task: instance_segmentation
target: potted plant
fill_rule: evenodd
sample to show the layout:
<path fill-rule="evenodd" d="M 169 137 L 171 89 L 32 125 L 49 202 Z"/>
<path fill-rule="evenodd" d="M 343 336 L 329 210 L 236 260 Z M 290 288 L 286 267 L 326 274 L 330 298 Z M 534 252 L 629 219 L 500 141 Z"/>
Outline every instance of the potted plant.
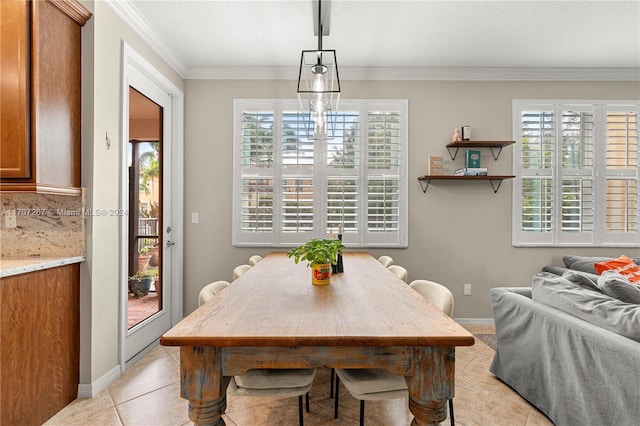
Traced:
<path fill-rule="evenodd" d="M 307 266 L 312 268 L 312 283 L 318 285 L 330 284 L 331 270 L 331 265 L 337 264 L 337 255 L 342 252 L 344 246 L 341 240 L 337 239 L 319 239 L 313 238 L 304 244 L 291 250 L 287 254 L 288 257 L 293 257 L 296 264 L 301 260 L 307 260 Z"/>
<path fill-rule="evenodd" d="M 150 285 L 154 282 L 158 275 L 158 272 L 154 270 L 139 270 L 133 277 L 129 277 L 129 291 L 137 297 L 145 296 L 149 293 Z"/>
<path fill-rule="evenodd" d="M 159 264 L 159 247 L 156 242 L 154 245 L 148 246 L 146 247 L 150 256 L 150 259 L 149 266 L 154 267 L 158 266 Z"/>
<path fill-rule="evenodd" d="M 148 254 L 148 248 L 145 246 L 139 250 L 138 259 L 138 271 L 143 271 L 147 269 L 148 268 L 151 257 L 152 256 Z"/>

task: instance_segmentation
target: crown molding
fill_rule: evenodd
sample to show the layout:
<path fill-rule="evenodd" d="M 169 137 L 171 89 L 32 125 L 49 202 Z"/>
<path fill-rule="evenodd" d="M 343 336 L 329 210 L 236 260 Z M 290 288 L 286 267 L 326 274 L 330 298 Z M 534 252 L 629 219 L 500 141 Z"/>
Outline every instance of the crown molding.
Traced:
<path fill-rule="evenodd" d="M 479 67 L 473 68 L 451 67 L 346 67 L 342 66 L 340 70 L 340 80 L 409 80 L 442 81 L 640 81 L 640 68 L 493 68 Z M 297 80 L 299 71 L 297 67 L 189 67 L 185 79 L 256 80 Z"/>
<path fill-rule="evenodd" d="M 340 71 L 340 80 L 413 80 L 436 81 L 640 81 L 640 68 L 523 68 L 513 67 L 509 68 L 491 67 L 347 67 L 341 66 Z M 191 67 L 186 64 L 159 33 L 147 22 L 127 0 L 105 0 L 110 8 L 135 31 L 184 79 L 243 80 L 297 80 L 299 71 L 298 66 L 272 67 Z"/>
<path fill-rule="evenodd" d="M 169 43 L 151 26 L 147 22 L 128 1 L 116 0 L 106 0 L 107 5 L 145 41 L 149 44 L 152 49 L 163 59 L 183 78 L 186 76 L 188 67 L 184 61 L 178 56 L 174 50 L 169 47 Z"/>

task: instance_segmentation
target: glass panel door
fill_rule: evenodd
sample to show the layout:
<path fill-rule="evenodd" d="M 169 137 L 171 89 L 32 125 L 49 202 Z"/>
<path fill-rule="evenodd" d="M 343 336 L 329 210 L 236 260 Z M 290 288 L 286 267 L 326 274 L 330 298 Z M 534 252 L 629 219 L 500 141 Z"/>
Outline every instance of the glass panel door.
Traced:
<path fill-rule="evenodd" d="M 162 308 L 162 232 L 162 181 L 161 177 L 162 165 L 162 108 L 130 86 L 129 91 L 129 136 L 128 153 L 129 187 L 129 205 L 128 282 L 127 328 L 131 329 L 159 312 Z"/>

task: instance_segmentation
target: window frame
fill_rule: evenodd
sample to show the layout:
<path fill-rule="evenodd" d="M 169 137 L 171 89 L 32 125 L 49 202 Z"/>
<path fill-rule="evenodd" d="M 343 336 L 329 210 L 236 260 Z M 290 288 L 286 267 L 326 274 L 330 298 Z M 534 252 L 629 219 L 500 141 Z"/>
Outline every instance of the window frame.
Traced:
<path fill-rule="evenodd" d="M 512 109 L 513 137 L 516 142 L 513 151 L 513 167 L 515 176 L 512 192 L 512 246 L 517 247 L 640 247 L 640 223 L 636 225 L 635 231 L 619 232 L 607 232 L 607 182 L 618 177 L 634 181 L 636 188 L 640 188 L 640 116 L 640 101 L 536 100 L 513 100 Z M 564 111 L 585 112 L 593 112 L 593 165 L 586 168 L 563 168 L 562 160 L 563 146 L 562 119 Z M 553 114 L 553 144 L 551 165 L 549 168 L 525 169 L 523 158 L 523 124 L 522 115 L 524 111 L 536 111 Z M 625 170 L 618 170 L 607 167 L 607 114 L 617 112 L 636 112 L 636 167 Z M 593 195 L 592 230 L 576 232 L 562 230 L 562 221 L 563 181 L 571 178 L 591 180 Z M 523 230 L 523 179 L 551 179 L 552 203 L 551 231 L 546 232 L 529 232 Z M 637 196 L 634 204 L 636 219 L 640 221 L 640 197 Z"/>
<path fill-rule="evenodd" d="M 358 166 L 352 169 L 344 169 L 329 167 L 327 141 L 314 141 L 313 166 L 302 173 L 313 179 L 313 188 L 321 187 L 322 191 L 313 190 L 313 230 L 306 232 L 282 232 L 282 186 L 287 174 L 283 165 L 283 112 L 300 112 L 298 99 L 233 99 L 233 146 L 232 245 L 238 247 L 294 247 L 312 238 L 326 238 L 331 231 L 335 234 L 337 229 L 327 229 L 329 204 L 328 185 L 329 179 L 345 177 L 356 179 L 358 204 L 357 211 L 357 233 L 346 229 L 342 232 L 345 246 L 366 248 L 383 247 L 404 248 L 408 246 L 408 179 L 407 175 L 408 159 L 408 99 L 365 100 L 341 100 L 339 112 L 358 112 L 357 126 Z M 273 230 L 265 232 L 243 232 L 241 220 L 243 178 L 249 177 L 242 165 L 243 129 L 243 111 L 273 111 L 273 167 L 268 170 L 257 170 L 256 178 L 272 178 L 272 204 Z M 368 113 L 377 111 L 397 112 L 399 116 L 399 134 L 398 165 L 384 173 L 385 169 L 370 170 L 367 165 L 367 133 Z M 368 203 L 368 179 L 377 176 L 383 179 L 396 178 L 398 182 L 398 230 L 394 232 L 370 232 L 367 227 Z"/>

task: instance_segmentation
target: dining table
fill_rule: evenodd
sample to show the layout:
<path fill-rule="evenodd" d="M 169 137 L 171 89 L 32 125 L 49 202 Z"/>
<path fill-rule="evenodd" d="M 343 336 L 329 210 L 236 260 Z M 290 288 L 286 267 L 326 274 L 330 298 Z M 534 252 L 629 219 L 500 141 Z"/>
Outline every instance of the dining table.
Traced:
<path fill-rule="evenodd" d="M 344 272 L 333 274 L 329 285 L 312 285 L 311 270 L 304 261 L 297 264 L 283 252 L 272 252 L 210 300 L 191 313 L 162 336 L 159 342 L 165 346 L 180 346 L 181 397 L 188 400 L 189 419 L 197 425 L 224 425 L 223 414 L 226 407 L 226 390 L 231 377 L 241 375 L 251 369 L 364 368 L 381 368 L 405 377 L 409 393 L 408 408 L 413 416 L 412 425 L 437 424 L 447 418 L 447 400 L 454 398 L 455 347 L 474 345 L 474 336 L 401 280 L 367 252 L 344 252 L 343 257 Z"/>

